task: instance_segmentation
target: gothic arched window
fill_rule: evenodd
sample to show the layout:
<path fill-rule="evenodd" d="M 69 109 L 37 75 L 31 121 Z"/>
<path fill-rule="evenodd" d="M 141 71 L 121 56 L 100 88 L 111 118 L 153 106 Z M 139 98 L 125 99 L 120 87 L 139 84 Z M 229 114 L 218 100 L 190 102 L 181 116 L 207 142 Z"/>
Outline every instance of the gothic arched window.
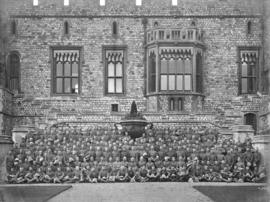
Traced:
<path fill-rule="evenodd" d="M 54 50 L 53 53 L 53 79 L 54 83 L 53 88 L 53 92 L 56 94 L 77 94 L 79 93 L 80 77 L 80 51 L 75 49 L 73 50 Z"/>
<path fill-rule="evenodd" d="M 257 91 L 257 82 L 258 62 L 258 51 L 254 50 L 241 50 L 240 53 L 240 69 L 239 88 L 240 94 L 255 94 Z"/>

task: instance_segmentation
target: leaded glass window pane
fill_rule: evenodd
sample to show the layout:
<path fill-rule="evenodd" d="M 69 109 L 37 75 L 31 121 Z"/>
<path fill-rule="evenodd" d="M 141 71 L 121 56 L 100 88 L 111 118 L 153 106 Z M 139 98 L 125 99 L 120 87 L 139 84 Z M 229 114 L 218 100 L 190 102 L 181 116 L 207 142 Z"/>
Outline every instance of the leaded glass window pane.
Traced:
<path fill-rule="evenodd" d="M 56 91 L 58 93 L 62 93 L 63 89 L 63 79 L 61 78 L 57 78 L 56 81 L 56 88 L 57 86 Z"/>
<path fill-rule="evenodd" d="M 177 90 L 183 90 L 183 75 L 177 75 Z"/>
<path fill-rule="evenodd" d="M 175 74 L 176 72 L 175 60 L 171 59 L 169 61 L 169 74 Z"/>
<path fill-rule="evenodd" d="M 122 79 L 116 79 L 116 93 L 122 93 L 122 88 L 123 90 L 122 83 Z"/>
<path fill-rule="evenodd" d="M 191 90 L 191 76 L 190 75 L 186 75 L 184 76 L 185 82 L 185 90 Z"/>
<path fill-rule="evenodd" d="M 123 72 L 122 67 L 122 65 L 119 61 L 116 65 L 116 76 L 118 77 L 122 77 L 123 76 L 122 73 Z"/>
<path fill-rule="evenodd" d="M 167 60 L 163 59 L 162 61 L 161 59 L 161 73 L 167 73 Z"/>
<path fill-rule="evenodd" d="M 111 93 L 115 93 L 115 79 L 111 78 L 109 78 L 108 81 L 108 92 Z"/>
<path fill-rule="evenodd" d="M 73 63 L 72 66 L 72 76 L 76 76 L 77 78 L 78 74 L 78 64 L 77 63 Z"/>
<path fill-rule="evenodd" d="M 169 75 L 169 90 L 175 90 L 175 75 Z"/>
<path fill-rule="evenodd" d="M 109 63 L 108 66 L 108 76 L 110 77 L 114 77 L 115 75 L 115 68 L 113 63 Z"/>
<path fill-rule="evenodd" d="M 167 81 L 168 83 L 167 79 L 167 75 L 161 75 L 161 90 L 167 90 Z"/>

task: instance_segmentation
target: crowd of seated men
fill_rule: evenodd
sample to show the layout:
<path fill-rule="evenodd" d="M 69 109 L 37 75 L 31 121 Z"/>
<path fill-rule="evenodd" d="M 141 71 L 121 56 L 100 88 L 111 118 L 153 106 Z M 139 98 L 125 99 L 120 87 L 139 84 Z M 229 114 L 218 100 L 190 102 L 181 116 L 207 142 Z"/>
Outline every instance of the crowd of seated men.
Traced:
<path fill-rule="evenodd" d="M 19 145 L 14 145 L 14 148 L 8 154 L 6 162 L 8 174 L 7 178 L 7 182 L 12 183 L 66 183 L 89 182 L 93 183 L 104 182 L 144 182 L 148 181 L 153 182 L 160 181 L 187 182 L 262 182 L 266 181 L 266 171 L 261 162 L 261 156 L 259 152 L 253 149 L 250 139 L 241 144 L 233 142 L 232 138 L 225 138 L 218 134 L 217 130 L 208 129 L 201 131 L 194 129 L 187 128 L 158 130 L 154 129 L 148 129 L 142 137 L 135 140 L 131 139 L 125 131 L 125 133 L 113 130 L 89 130 L 83 133 L 82 131 L 66 127 L 64 128 L 56 128 L 28 134 Z"/>

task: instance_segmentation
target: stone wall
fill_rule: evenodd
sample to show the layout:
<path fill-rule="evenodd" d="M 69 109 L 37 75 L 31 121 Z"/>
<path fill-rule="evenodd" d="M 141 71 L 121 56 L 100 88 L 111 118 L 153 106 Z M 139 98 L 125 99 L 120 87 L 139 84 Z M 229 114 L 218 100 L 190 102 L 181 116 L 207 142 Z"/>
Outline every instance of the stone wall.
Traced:
<path fill-rule="evenodd" d="M 9 91 L 1 87 L 0 88 L 0 136 L 2 135 L 11 136 L 11 131 L 13 127 L 13 121 L 12 123 L 13 114 L 12 95 L 13 94 Z"/>
<path fill-rule="evenodd" d="M 181 121 L 186 114 L 194 114 L 200 117 L 206 117 L 210 114 L 215 117 L 214 122 L 225 127 L 229 127 L 236 123 L 242 124 L 244 113 L 251 112 L 258 113 L 260 102 L 260 97 L 254 96 L 250 97 L 238 96 L 238 47 L 243 46 L 262 47 L 262 5 L 254 0 L 179 0 L 176 7 L 171 7 L 171 1 L 165 0 L 143 0 L 143 5 L 139 7 L 131 4 L 130 1 L 118 0 L 106 1 L 106 7 L 101 7 L 98 0 L 70 0 L 70 6 L 64 7 L 62 0 L 39 0 L 39 6 L 33 8 L 31 0 L 6 0 L 1 3 L 5 6 L 5 10 L 10 16 L 10 20 L 15 20 L 17 24 L 17 34 L 9 38 L 9 51 L 19 51 L 21 59 L 21 94 L 14 97 L 14 115 L 18 117 L 16 123 L 29 123 L 38 125 L 38 123 L 52 123 L 70 120 L 102 121 L 104 119 L 110 121 L 118 120 L 121 115 L 127 113 L 130 109 L 130 105 L 133 100 L 137 102 L 139 110 L 144 113 L 153 112 L 156 118 L 160 117 L 165 113 L 172 117 L 174 113 L 168 113 L 168 97 L 164 96 L 144 98 L 145 87 L 144 38 L 145 29 L 152 29 L 156 21 L 160 27 L 185 28 L 190 27 L 192 22 L 195 22 L 195 26 L 203 30 L 205 43 L 203 79 L 204 94 L 198 101 L 190 96 L 185 99 L 185 111 L 178 113 L 177 120 Z M 81 80 L 82 84 L 80 96 L 54 96 L 51 92 L 51 74 L 52 62 L 50 56 L 50 50 L 51 46 L 82 46 Z M 127 46 L 127 64 L 125 68 L 126 77 L 125 81 L 126 91 L 124 96 L 105 96 L 104 91 L 104 64 L 102 60 L 102 45 Z M 112 24 L 115 20 L 119 25 L 119 37 L 112 36 Z M 70 33 L 67 37 L 63 33 L 63 25 L 66 20 L 70 25 Z M 117 116 L 111 112 L 111 104 L 119 104 L 119 112 Z M 247 34 L 247 21 L 252 22 L 252 34 Z M 145 28 L 142 22 L 146 17 L 149 21 Z M 194 106 L 195 100 L 198 107 Z"/>

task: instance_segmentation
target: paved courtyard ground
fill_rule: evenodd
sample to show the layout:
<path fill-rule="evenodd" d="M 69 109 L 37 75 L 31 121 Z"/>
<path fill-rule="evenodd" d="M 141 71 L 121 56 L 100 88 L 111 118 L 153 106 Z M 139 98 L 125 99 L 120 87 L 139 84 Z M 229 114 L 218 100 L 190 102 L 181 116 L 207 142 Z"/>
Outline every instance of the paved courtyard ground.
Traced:
<path fill-rule="evenodd" d="M 52 202 L 270 202 L 266 186 L 261 184 L 238 184 L 216 183 L 169 183 L 126 183 L 104 184 L 81 184 L 61 185 L 50 185 L 46 184 L 30 185 L 4 185 L 0 186 L 0 202 L 41 202 L 45 201 Z"/>

